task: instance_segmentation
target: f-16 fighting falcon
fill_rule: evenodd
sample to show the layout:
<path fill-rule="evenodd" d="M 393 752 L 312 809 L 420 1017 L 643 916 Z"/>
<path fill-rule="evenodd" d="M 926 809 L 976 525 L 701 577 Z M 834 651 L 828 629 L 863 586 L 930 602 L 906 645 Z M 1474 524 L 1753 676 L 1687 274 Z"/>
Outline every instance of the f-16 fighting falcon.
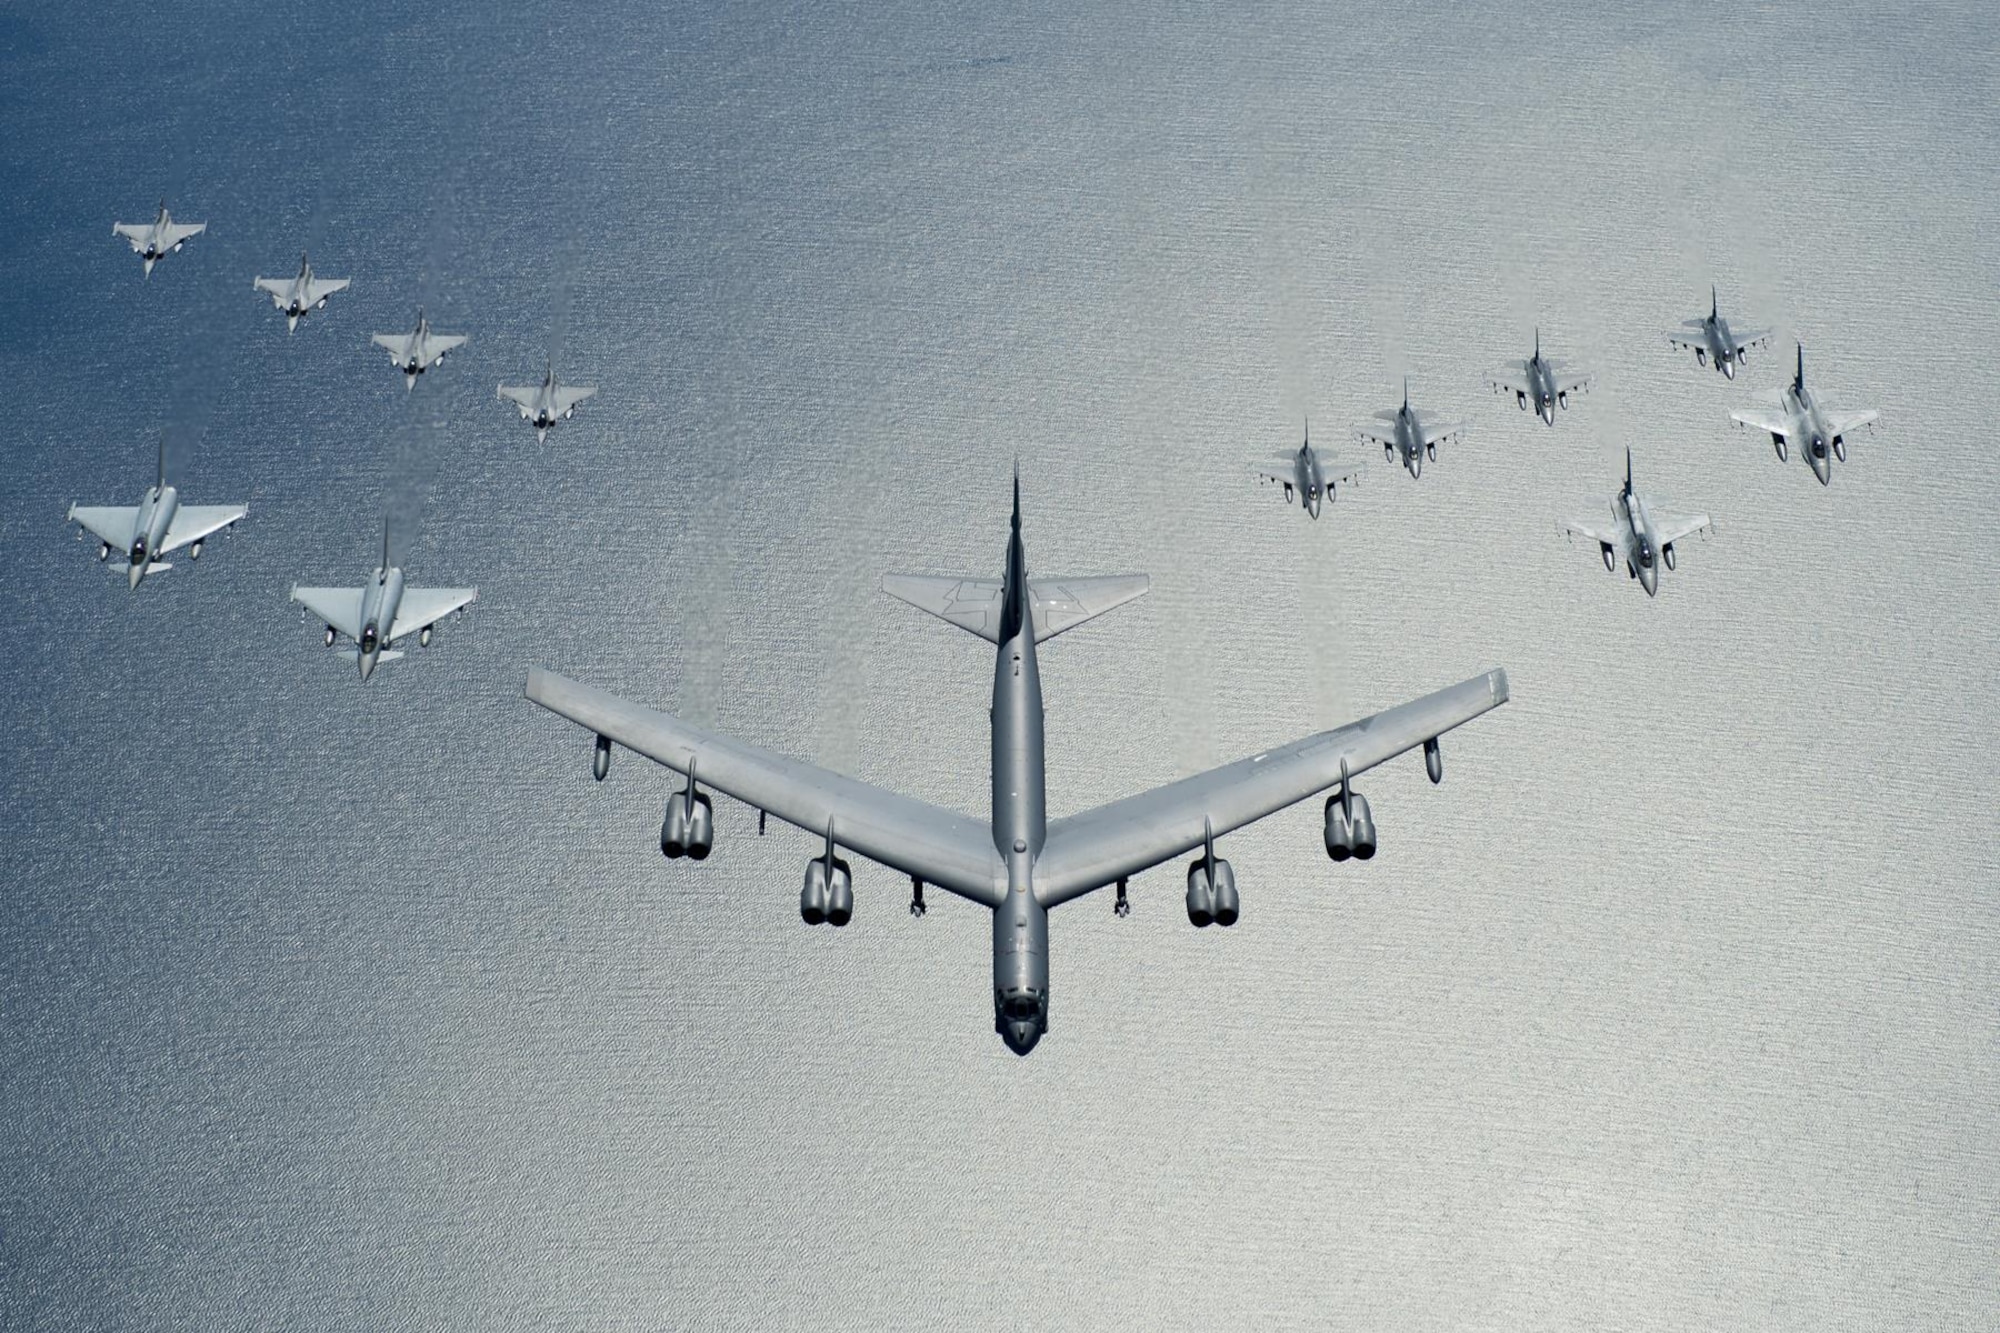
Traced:
<path fill-rule="evenodd" d="M 571 387 L 560 385 L 549 361 L 543 382 L 536 386 L 509 386 L 503 383 L 498 386 L 498 397 L 515 403 L 522 418 L 531 422 L 538 434 L 538 443 L 545 442 L 547 431 L 559 420 L 569 420 L 578 404 L 599 392 L 595 387 Z"/>
<path fill-rule="evenodd" d="M 415 329 L 407 334 L 374 334 L 371 341 L 389 352 L 393 364 L 404 372 L 406 389 L 413 389 L 417 377 L 443 360 L 447 353 L 463 345 L 468 339 L 461 335 L 439 335 L 431 332 L 424 310 L 419 307 Z"/>
<path fill-rule="evenodd" d="M 1322 499 L 1331 504 L 1336 497 L 1336 484 L 1357 484 L 1360 467 L 1333 473 L 1310 443 L 1309 420 L 1306 425 L 1304 442 L 1297 452 L 1275 461 L 1259 474 L 1262 479 L 1282 486 L 1285 500 L 1291 502 L 1296 491 L 1300 504 L 1311 518 L 1318 519 Z"/>
<path fill-rule="evenodd" d="M 1127 879 L 1182 854 L 1195 853 L 1186 873 L 1186 908 L 1192 925 L 1232 925 L 1239 919 L 1240 899 L 1232 868 L 1215 850 L 1222 836 L 1322 791 L 1334 790 L 1324 809 L 1324 844 L 1333 860 L 1372 857 L 1377 837 L 1368 805 L 1350 780 L 1391 757 L 1421 746 L 1433 782 L 1442 776 L 1438 736 L 1508 700 L 1506 675 L 1497 669 L 1393 710 L 1053 823 L 1046 818 L 1043 714 L 1037 645 L 1147 591 L 1145 576 L 1030 579 L 1022 542 L 1018 476 L 1003 578 L 889 576 L 883 590 L 994 645 L 990 822 L 951 812 L 725 737 L 538 668 L 528 674 L 525 697 L 594 733 L 593 776 L 604 778 L 616 742 L 680 774 L 685 784 L 667 799 L 660 846 L 666 857 L 706 858 L 715 836 L 710 788 L 808 832 L 821 846 L 805 868 L 799 911 L 806 924 L 847 925 L 855 905 L 847 850 L 912 877 L 912 915 L 923 915 L 925 885 L 940 887 L 992 911 L 995 1025 L 1008 1048 L 1025 1056 L 1049 1029 L 1049 912 L 1102 887 L 1117 886 L 1116 915 L 1127 914 Z"/>
<path fill-rule="evenodd" d="M 1592 375 L 1569 367 L 1561 359 L 1545 358 L 1541 352 L 1537 328 L 1534 349 L 1529 358 L 1513 364 L 1489 377 L 1489 383 L 1495 392 L 1514 395 L 1521 410 L 1533 409 L 1548 425 L 1554 426 L 1557 408 L 1567 409 L 1570 396 L 1586 390 L 1593 381 Z"/>
<path fill-rule="evenodd" d="M 1827 411 L 1805 384 L 1803 366 L 1803 345 L 1798 346 L 1796 375 L 1788 386 L 1771 394 L 1774 405 L 1731 412 L 1731 417 L 1738 425 L 1770 433 L 1779 460 L 1786 461 L 1788 444 L 1796 445 L 1823 485 L 1830 484 L 1832 460 L 1845 461 L 1845 436 L 1863 425 L 1871 428 L 1880 415 L 1875 411 L 1836 413 Z"/>
<path fill-rule="evenodd" d="M 1566 536 L 1579 536 L 1598 543 L 1607 571 L 1615 572 L 1619 560 L 1623 562 L 1630 577 L 1640 582 L 1649 596 L 1657 595 L 1660 562 L 1671 570 L 1676 565 L 1676 544 L 1689 536 L 1714 531 L 1708 514 L 1683 516 L 1655 510 L 1639 496 L 1633 485 L 1631 452 L 1628 448 L 1625 484 L 1611 502 L 1611 526 L 1576 520 L 1560 525 Z"/>
<path fill-rule="evenodd" d="M 85 507 L 72 505 L 66 517 L 100 538 L 99 560 L 107 560 L 115 551 L 122 554 L 129 589 L 135 589 L 147 574 L 173 568 L 160 557 L 187 546 L 190 560 L 198 559 L 205 539 L 219 530 L 227 529 L 247 515 L 247 505 L 197 506 L 180 504 L 177 490 L 165 482 L 165 443 L 162 439 L 155 485 L 144 493 L 136 507 Z"/>
<path fill-rule="evenodd" d="M 1419 477 L 1425 456 L 1435 461 L 1437 444 L 1455 439 L 1464 429 L 1464 421 L 1442 426 L 1426 424 L 1409 402 L 1408 381 L 1405 377 L 1403 405 L 1398 409 L 1378 412 L 1375 419 L 1388 427 L 1364 426 L 1358 428 L 1358 435 L 1364 443 L 1378 444 L 1384 449 L 1385 459 L 1393 461 L 1400 455 L 1402 463 L 1414 479 Z"/>
<path fill-rule="evenodd" d="M 1699 365 L 1712 366 L 1726 378 L 1733 380 L 1738 366 L 1747 364 L 1748 349 L 1768 344 L 1771 334 L 1769 329 L 1733 330 L 1726 319 L 1720 316 L 1716 292 L 1711 286 L 1711 311 L 1706 318 L 1685 320 L 1681 329 L 1668 334 L 1669 341 L 1674 347 L 1694 351 Z"/>
<path fill-rule="evenodd" d="M 205 231 L 206 223 L 177 223 L 172 220 L 163 199 L 155 220 L 149 224 L 114 223 L 114 235 L 126 238 L 135 252 L 141 256 L 144 276 L 149 278 L 155 264 L 168 253 L 178 253 L 189 239 Z"/>
<path fill-rule="evenodd" d="M 425 589 L 406 586 L 403 569 L 390 565 L 388 533 L 385 523 L 382 563 L 361 588 L 315 588 L 292 586 L 290 597 L 325 622 L 325 644 L 331 648 L 342 634 L 352 640 L 355 646 L 339 650 L 341 656 L 357 663 L 361 680 L 366 681 L 379 663 L 396 660 L 405 655 L 393 645 L 415 634 L 420 647 L 429 647 L 435 623 L 477 599 L 477 589 Z"/>
<path fill-rule="evenodd" d="M 271 294 L 275 307 L 287 315 L 288 333 L 294 332 L 299 321 L 311 311 L 324 308 L 329 296 L 347 288 L 351 279 L 323 279 L 315 276 L 306 256 L 302 253 L 300 271 L 291 279 L 257 277 L 253 284 L 255 289 Z"/>

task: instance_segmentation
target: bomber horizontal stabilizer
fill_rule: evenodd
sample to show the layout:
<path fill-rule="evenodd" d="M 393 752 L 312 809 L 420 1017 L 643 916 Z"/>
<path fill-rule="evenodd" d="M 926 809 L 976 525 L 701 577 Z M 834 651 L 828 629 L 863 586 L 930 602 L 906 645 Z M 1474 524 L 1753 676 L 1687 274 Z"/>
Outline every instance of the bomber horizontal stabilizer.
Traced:
<path fill-rule="evenodd" d="M 886 575 L 880 583 L 883 591 L 990 642 L 998 642 L 1003 610 L 1002 579 Z M 1041 642 L 1144 594 L 1151 584 L 1147 575 L 1031 579 L 1028 584 L 1036 642 Z"/>

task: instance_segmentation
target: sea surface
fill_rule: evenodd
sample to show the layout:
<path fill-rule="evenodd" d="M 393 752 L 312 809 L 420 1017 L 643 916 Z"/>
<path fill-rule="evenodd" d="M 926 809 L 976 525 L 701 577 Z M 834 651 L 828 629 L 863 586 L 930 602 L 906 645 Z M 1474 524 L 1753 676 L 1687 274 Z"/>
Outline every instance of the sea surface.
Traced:
<path fill-rule="evenodd" d="M 0 376 L 10 403 L 0 484 L 0 1327 L 23 1330 L 859 1328 L 1992 1329 L 2000 1322 L 2000 531 L 1999 17 L 1991 5 L 512 5 L 444 4 L 0 6 Z M 802 926 L 795 894 L 813 839 L 722 801 L 714 857 L 668 864 L 655 847 L 670 775 L 626 754 L 593 785 L 588 736 L 520 698 L 534 664 L 942 805 L 986 811 L 988 651 L 876 591 L 881 572 L 998 574 L 1015 464 L 1036 573 L 1151 573 L 1152 593 L 1045 650 L 1052 815 L 1072 813 L 1505 666 L 1514 701 L 1446 739 L 1440 789 L 1412 755 L 1366 777 L 1383 847 L 1371 865 L 1328 863 L 1312 802 L 1224 839 L 1246 903 L 1234 930 L 1191 929 L 1177 864 L 1053 914 L 1053 1031 L 1026 1060 L 993 1035 L 988 918 L 938 891 L 918 921 L 894 872 L 857 864 L 858 916 L 844 932 Z M 384 521 L 413 583 L 479 587 L 473 610 L 363 685 L 286 599 L 292 583 L 358 584 L 380 556 Z M 187 503 L 248 502 L 239 532 L 132 592 L 63 526 L 68 504 L 135 504 L 162 444 Z M 1415 483 L 1381 459 L 1314 524 L 1253 476 L 1300 438 L 1362 460 L 1352 424 L 1400 401 L 1468 424 Z M 1555 525 L 1605 513 L 1630 447 L 1643 493 L 1716 519 L 1650 599 Z M 1727 415 L 1783 380 L 1796 337 L 1827 400 L 1882 412 L 1825 488 Z M 1536 331 L 1599 379 L 1549 430 L 1484 387 Z M 1724 315 L 1779 334 L 1733 385 L 1666 346 L 1717 285 Z M 540 445 L 492 386 L 532 382 L 546 362 L 601 391 Z M 368 334 L 407 330 L 418 308 L 472 342 L 408 393 Z M 354 284 L 290 335 L 252 277 L 292 274 L 300 256 Z M 111 223 L 148 220 L 158 199 L 210 229 L 145 280 Z"/>

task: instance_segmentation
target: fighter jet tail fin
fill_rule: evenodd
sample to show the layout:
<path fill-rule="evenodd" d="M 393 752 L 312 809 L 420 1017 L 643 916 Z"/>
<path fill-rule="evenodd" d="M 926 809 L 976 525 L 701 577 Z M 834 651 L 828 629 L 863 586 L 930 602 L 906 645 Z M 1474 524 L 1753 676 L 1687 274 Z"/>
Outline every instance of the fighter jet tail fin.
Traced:
<path fill-rule="evenodd" d="M 1625 490 L 1628 495 L 1633 493 L 1633 466 L 1631 449 L 1628 445 L 1626 452 Z"/>
<path fill-rule="evenodd" d="M 1793 386 L 1795 393 L 1802 392 L 1804 385 L 1803 352 L 1803 342 L 1797 344 L 1797 356 L 1795 377 Z"/>
<path fill-rule="evenodd" d="M 998 644 L 1004 613 L 1002 580 L 995 579 L 890 575 L 882 577 L 882 591 L 987 641 Z M 1030 579 L 1027 587 L 1036 642 L 1041 642 L 1147 593 L 1151 581 L 1144 575 Z"/>
<path fill-rule="evenodd" d="M 165 479 L 165 437 L 162 433 L 157 449 L 156 488 L 160 490 L 164 489 Z"/>

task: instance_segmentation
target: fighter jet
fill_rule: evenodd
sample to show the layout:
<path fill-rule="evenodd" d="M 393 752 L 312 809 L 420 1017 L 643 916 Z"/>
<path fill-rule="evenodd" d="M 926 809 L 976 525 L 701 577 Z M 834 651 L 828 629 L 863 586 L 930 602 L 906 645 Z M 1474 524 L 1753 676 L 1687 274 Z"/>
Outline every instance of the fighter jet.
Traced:
<path fill-rule="evenodd" d="M 538 434 L 538 442 L 545 442 L 547 431 L 559 420 L 569 420 L 578 404 L 599 392 L 595 387 L 568 387 L 559 385 L 550 360 L 544 379 L 539 386 L 509 386 L 503 383 L 498 385 L 498 397 L 515 403 L 523 419 L 531 422 Z"/>
<path fill-rule="evenodd" d="M 1747 353 L 1750 348 L 1767 345 L 1772 333 L 1767 329 L 1733 331 L 1726 319 L 1720 316 L 1716 290 L 1711 286 L 1711 313 L 1704 319 L 1687 319 L 1680 330 L 1671 332 L 1666 336 L 1674 347 L 1693 351 L 1702 366 L 1711 366 L 1732 381 L 1739 365 L 1747 365 Z"/>
<path fill-rule="evenodd" d="M 339 649 L 339 655 L 357 663 L 361 680 L 367 681 L 379 663 L 397 660 L 405 655 L 393 645 L 415 634 L 420 647 L 429 647 L 436 622 L 476 601 L 477 589 L 425 589 L 406 586 L 403 569 L 390 565 L 388 534 L 385 523 L 382 563 L 362 588 L 320 588 L 292 586 L 290 597 L 325 622 L 325 644 L 331 648 L 342 634 L 355 642 L 353 647 Z"/>
<path fill-rule="evenodd" d="M 1554 426 L 1557 407 L 1566 409 L 1570 396 L 1587 390 L 1593 380 L 1593 375 L 1569 367 L 1560 359 L 1546 358 L 1541 354 L 1537 328 L 1534 350 L 1530 358 L 1510 365 L 1489 377 L 1489 384 L 1496 393 L 1513 394 L 1522 410 L 1532 408 L 1548 425 Z"/>
<path fill-rule="evenodd" d="M 1660 562 L 1670 570 L 1676 566 L 1676 544 L 1689 536 L 1714 531 L 1708 514 L 1678 515 L 1652 509 L 1634 489 L 1631 453 L 1628 447 L 1625 483 L 1611 503 L 1611 526 L 1578 520 L 1559 525 L 1565 536 L 1579 536 L 1598 543 L 1606 569 L 1615 573 L 1617 562 L 1622 560 L 1630 577 L 1640 582 L 1649 596 L 1657 595 Z"/>
<path fill-rule="evenodd" d="M 1128 878 L 1189 852 L 1185 905 L 1193 926 L 1234 925 L 1242 909 L 1236 879 L 1216 845 L 1227 833 L 1332 788 L 1324 810 L 1324 843 L 1332 859 L 1370 858 L 1378 845 L 1372 814 L 1351 779 L 1391 757 L 1422 746 L 1432 781 L 1442 778 L 1438 736 L 1508 700 L 1506 675 L 1497 669 L 1361 722 L 1294 742 L 1169 785 L 1053 822 L 1047 818 L 1039 644 L 1148 591 L 1145 576 L 1030 579 L 1023 545 L 1018 475 L 1002 578 L 886 576 L 882 590 L 994 645 L 990 821 L 942 809 L 723 736 L 536 667 L 527 675 L 525 697 L 594 733 L 593 775 L 604 779 L 616 743 L 679 774 L 682 784 L 667 800 L 660 847 L 667 857 L 706 858 L 716 835 L 711 790 L 765 813 L 808 832 L 820 848 L 805 867 L 799 914 L 808 925 L 845 926 L 855 910 L 851 870 L 841 851 L 859 854 L 912 878 L 911 915 L 924 914 L 923 888 L 938 886 L 992 912 L 995 1027 L 1008 1049 L 1025 1056 L 1048 1030 L 1050 994 L 1049 912 L 1102 887 L 1117 886 L 1116 915 L 1128 914 Z"/>
<path fill-rule="evenodd" d="M 121 236 L 128 240 L 134 252 L 141 256 L 144 276 L 149 278 L 155 264 L 168 253 L 178 253 L 189 239 L 205 231 L 206 223 L 177 223 L 172 220 L 163 199 L 155 220 L 149 224 L 114 223 L 114 236 Z"/>
<path fill-rule="evenodd" d="M 324 308 L 328 297 L 350 286 L 350 279 L 322 279 L 315 276 L 306 256 L 302 253 L 300 270 L 295 277 L 288 279 L 257 277 L 254 281 L 253 288 L 271 294 L 275 307 L 286 314 L 289 333 L 295 331 L 298 322 L 311 311 Z"/>
<path fill-rule="evenodd" d="M 1788 443 L 1797 445 L 1823 486 L 1830 483 L 1832 458 L 1845 462 L 1845 436 L 1860 427 L 1873 425 L 1880 415 L 1875 411 L 1836 413 L 1827 411 L 1805 384 L 1803 368 L 1803 344 L 1798 345 L 1795 379 L 1783 389 L 1770 393 L 1774 405 L 1731 412 L 1731 417 L 1738 425 L 1770 433 L 1779 460 L 1786 461 Z"/>
<path fill-rule="evenodd" d="M 1322 498 L 1329 504 L 1335 500 L 1337 483 L 1356 484 L 1360 470 L 1358 466 L 1342 472 L 1331 472 L 1317 451 L 1310 445 L 1309 420 L 1306 425 L 1304 442 L 1297 452 L 1274 462 L 1258 474 L 1263 480 L 1282 486 L 1285 500 L 1291 502 L 1296 491 L 1300 504 L 1312 519 L 1318 519 Z"/>
<path fill-rule="evenodd" d="M 205 539 L 219 530 L 227 529 L 247 515 L 247 505 L 197 506 L 180 504 L 177 489 L 165 482 L 165 443 L 161 441 L 155 485 L 144 493 L 136 507 L 85 507 L 72 504 L 65 518 L 100 538 L 99 561 L 108 560 L 115 550 L 123 554 L 125 560 L 118 566 L 128 574 L 128 588 L 135 589 L 147 574 L 173 568 L 160 557 L 186 546 L 191 560 L 198 559 Z"/>
<path fill-rule="evenodd" d="M 1409 403 L 1408 380 L 1405 376 L 1403 405 L 1398 409 L 1377 412 L 1375 420 L 1387 424 L 1386 430 L 1378 426 L 1362 426 L 1357 429 L 1363 443 L 1378 444 L 1384 449 L 1385 459 L 1393 462 L 1400 453 L 1402 463 L 1414 479 L 1419 477 L 1425 455 L 1435 462 L 1437 444 L 1457 438 L 1466 424 L 1460 421 L 1447 426 L 1426 425 Z"/>
<path fill-rule="evenodd" d="M 387 350 L 393 364 L 404 372 L 406 389 L 412 389 L 417 377 L 444 359 L 446 353 L 463 345 L 468 338 L 458 335 L 439 335 L 431 332 L 424 310 L 419 307 L 415 329 L 407 334 L 376 334 L 372 336 L 373 343 Z"/>

